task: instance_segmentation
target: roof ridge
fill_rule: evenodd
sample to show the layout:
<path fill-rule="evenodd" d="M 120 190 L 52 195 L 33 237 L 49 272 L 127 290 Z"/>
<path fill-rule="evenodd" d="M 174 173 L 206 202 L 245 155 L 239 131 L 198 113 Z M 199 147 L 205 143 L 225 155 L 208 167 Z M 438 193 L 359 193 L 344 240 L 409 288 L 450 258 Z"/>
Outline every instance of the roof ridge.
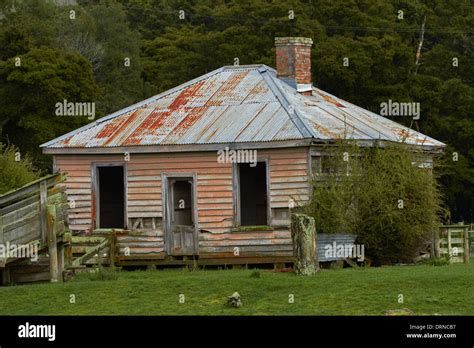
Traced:
<path fill-rule="evenodd" d="M 264 66 L 263 68 L 259 69 L 259 71 L 263 78 L 282 106 L 287 113 L 290 119 L 303 137 L 307 137 L 316 138 L 316 135 L 311 128 L 306 122 L 303 117 L 295 106 L 290 103 L 286 95 L 286 91 L 283 90 L 278 84 L 278 83 L 272 75 L 266 73 L 269 71 L 275 72 L 275 70 Z"/>

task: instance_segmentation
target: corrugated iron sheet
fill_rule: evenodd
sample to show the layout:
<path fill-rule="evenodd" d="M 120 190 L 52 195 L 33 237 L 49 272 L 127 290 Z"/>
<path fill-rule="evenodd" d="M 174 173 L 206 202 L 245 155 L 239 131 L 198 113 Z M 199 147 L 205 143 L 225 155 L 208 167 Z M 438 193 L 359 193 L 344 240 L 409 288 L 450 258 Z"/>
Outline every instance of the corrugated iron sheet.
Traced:
<path fill-rule="evenodd" d="M 404 137 L 408 143 L 440 146 L 444 144 L 383 117 L 349 103 L 318 89 L 314 89 L 313 96 L 307 97 L 298 94 L 295 89 L 277 78 L 274 70 L 262 65 L 224 67 L 162 94 L 135 105 L 47 143 L 41 146 L 55 148 L 83 148 L 152 145 L 197 144 L 240 142 L 264 142 L 301 139 L 305 138 L 295 122 L 295 116 L 290 117 L 288 109 L 289 105 L 297 111 L 297 116 L 310 131 L 316 139 L 336 139 L 345 137 L 349 139 L 401 141 Z M 268 73 L 274 84 L 263 78 L 262 73 Z"/>
<path fill-rule="evenodd" d="M 279 82 L 282 89 L 284 89 L 290 101 L 303 115 L 306 121 L 312 128 L 316 134 L 316 138 L 321 139 L 340 139 L 369 140 L 382 140 L 398 142 L 403 142 L 414 145 L 444 146 L 443 143 L 411 129 L 391 120 L 343 100 L 319 89 L 313 88 L 313 96 L 305 97 L 298 93 L 292 88 L 284 83 Z"/>

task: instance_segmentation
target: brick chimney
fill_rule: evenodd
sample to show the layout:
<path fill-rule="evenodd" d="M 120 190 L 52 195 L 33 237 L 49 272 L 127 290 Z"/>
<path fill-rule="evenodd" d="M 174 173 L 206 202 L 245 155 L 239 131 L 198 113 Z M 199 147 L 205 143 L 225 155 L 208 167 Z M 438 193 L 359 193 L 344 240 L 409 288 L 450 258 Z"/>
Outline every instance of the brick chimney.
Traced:
<path fill-rule="evenodd" d="M 311 47 L 313 43 L 312 38 L 296 37 L 275 37 L 276 55 L 277 77 L 294 82 L 296 86 L 297 91 L 304 95 L 312 95 L 311 62 Z"/>

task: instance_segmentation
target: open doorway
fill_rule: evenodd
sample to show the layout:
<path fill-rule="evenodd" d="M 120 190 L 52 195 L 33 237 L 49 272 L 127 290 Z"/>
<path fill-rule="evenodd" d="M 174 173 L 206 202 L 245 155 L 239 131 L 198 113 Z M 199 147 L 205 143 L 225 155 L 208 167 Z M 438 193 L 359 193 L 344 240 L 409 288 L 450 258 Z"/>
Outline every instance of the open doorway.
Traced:
<path fill-rule="evenodd" d="M 266 166 L 266 162 L 258 162 L 257 166 L 253 167 L 249 164 L 239 163 L 239 184 L 240 206 L 240 219 L 241 226 L 250 226 L 267 225 L 267 187 Z"/>
<path fill-rule="evenodd" d="M 193 222 L 192 195 L 192 181 L 184 179 L 185 180 L 171 180 L 170 182 L 172 186 L 173 197 L 173 201 L 172 222 L 174 225 L 189 226 L 193 226 Z"/>
<path fill-rule="evenodd" d="M 124 175 L 124 166 L 102 166 L 97 167 L 98 185 L 97 209 L 98 211 L 98 228 L 124 228 L 125 222 L 125 198 Z"/>

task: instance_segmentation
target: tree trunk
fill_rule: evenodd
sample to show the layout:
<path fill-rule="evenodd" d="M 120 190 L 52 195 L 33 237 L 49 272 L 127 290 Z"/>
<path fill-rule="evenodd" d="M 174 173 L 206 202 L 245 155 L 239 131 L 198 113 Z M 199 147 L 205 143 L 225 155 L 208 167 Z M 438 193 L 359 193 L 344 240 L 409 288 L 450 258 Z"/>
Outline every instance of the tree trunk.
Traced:
<path fill-rule="evenodd" d="M 293 244 L 293 250 L 295 259 L 294 268 L 296 275 L 313 275 L 319 271 L 319 264 L 317 261 L 316 245 L 315 222 L 314 218 L 303 214 L 293 214 L 291 218 L 291 232 Z"/>

